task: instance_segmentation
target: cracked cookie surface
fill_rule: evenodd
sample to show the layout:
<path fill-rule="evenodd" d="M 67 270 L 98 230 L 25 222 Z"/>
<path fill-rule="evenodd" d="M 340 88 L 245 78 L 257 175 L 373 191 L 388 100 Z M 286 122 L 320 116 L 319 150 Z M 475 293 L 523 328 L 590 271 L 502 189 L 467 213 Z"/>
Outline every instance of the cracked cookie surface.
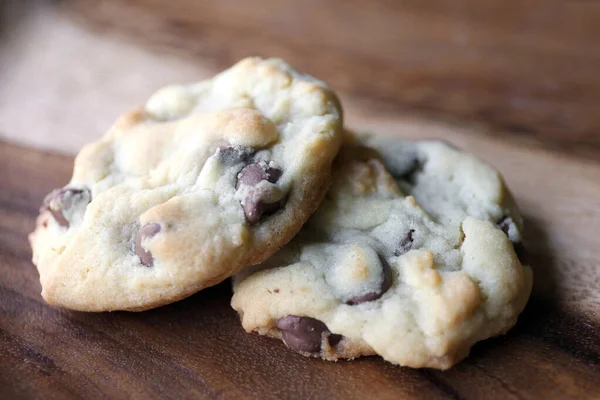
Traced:
<path fill-rule="evenodd" d="M 233 278 L 234 294 L 231 305 L 239 312 L 244 330 L 282 339 L 288 347 L 304 355 L 333 360 L 378 354 L 391 363 L 413 367 L 448 368 L 465 357 L 475 342 L 506 332 L 514 325 L 530 294 L 532 282 L 531 268 L 520 263 L 511 242 L 519 243 L 522 224 L 516 207 L 500 176 L 492 167 L 472 156 L 435 141 L 413 142 L 348 135 L 334 166 L 333 184 L 320 207 L 294 240 L 264 263 L 244 270 Z"/>
<path fill-rule="evenodd" d="M 76 158 L 72 180 L 64 188 L 53 191 L 44 201 L 35 231 L 30 236 L 34 261 L 40 274 L 43 298 L 49 303 L 82 311 L 144 310 L 178 300 L 225 279 L 247 265 L 263 261 L 291 239 L 317 207 L 330 183 L 331 163 L 338 151 L 342 135 L 341 109 L 335 95 L 320 81 L 297 72 L 281 60 L 248 58 L 209 80 L 187 85 L 174 85 L 158 90 L 144 106 L 121 117 L 101 139 L 84 147 Z"/>

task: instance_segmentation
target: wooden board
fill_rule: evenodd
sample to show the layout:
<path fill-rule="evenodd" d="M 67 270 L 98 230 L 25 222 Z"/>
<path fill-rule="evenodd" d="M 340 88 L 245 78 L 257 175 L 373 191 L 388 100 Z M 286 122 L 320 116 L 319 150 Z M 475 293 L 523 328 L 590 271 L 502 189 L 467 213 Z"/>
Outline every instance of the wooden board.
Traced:
<path fill-rule="evenodd" d="M 121 110 L 139 102 L 163 83 L 203 78 L 247 54 L 278 55 L 329 82 L 341 92 L 348 126 L 405 138 L 443 138 L 490 161 L 504 174 L 525 216 L 527 241 L 535 274 L 533 295 L 517 326 L 507 335 L 477 344 L 468 359 L 446 372 L 393 367 L 377 357 L 334 363 L 304 358 L 287 350 L 281 342 L 245 333 L 229 304 L 231 293 L 228 281 L 178 303 L 147 312 L 87 314 L 52 308 L 43 302 L 27 239 L 44 194 L 66 183 L 71 173 L 72 156 L 56 155 L 0 141 L 0 399 L 31 398 L 255 398 L 560 399 L 599 399 L 600 395 L 600 253 L 597 230 L 600 224 L 600 116 L 596 111 L 600 96 L 600 46 L 600 7 L 596 2 L 551 0 L 526 2 L 518 6 L 501 0 L 456 2 L 330 1 L 289 2 L 272 0 L 246 1 L 63 0 L 57 8 L 39 8 L 40 12 L 13 31 L 15 40 L 0 50 L 0 137 L 34 146 L 72 153 L 101 134 Z M 0 35 L 6 19 L 0 9 Z"/>
<path fill-rule="evenodd" d="M 534 294 L 518 324 L 508 335 L 477 344 L 468 359 L 446 372 L 395 367 L 374 356 L 352 362 L 331 363 L 302 357 L 287 350 L 281 342 L 245 333 L 229 304 L 231 293 L 228 281 L 186 300 L 148 312 L 88 314 L 50 308 L 41 298 L 37 272 L 31 262 L 26 236 L 31 229 L 42 197 L 50 190 L 69 181 L 72 158 L 48 154 L 0 142 L 0 398 L 37 397 L 43 393 L 52 397 L 182 398 L 187 397 L 216 398 L 376 398 L 531 399 L 591 399 L 600 396 L 600 298 L 598 294 L 600 253 L 595 233 L 600 217 L 600 166 L 535 149 L 525 149 L 484 139 L 467 141 L 468 129 L 433 122 L 381 117 L 374 119 L 357 119 L 356 124 L 407 137 L 442 137 L 490 159 L 504 172 L 524 212 L 528 229 L 526 236 L 532 255 L 535 277 Z"/>
<path fill-rule="evenodd" d="M 533 0 L 516 3 L 503 0 L 426 1 L 360 0 L 168 0 L 7 0 L 0 2 L 0 35 L 3 4 L 34 10 L 11 33 L 5 50 L 0 36 L 0 137 L 55 150 L 75 152 L 86 142 L 100 136 L 124 109 L 142 102 L 161 85 L 204 78 L 248 55 L 283 57 L 298 68 L 322 78 L 341 94 L 343 102 L 396 112 L 400 110 L 484 122 L 494 129 L 474 132 L 498 135 L 509 131 L 519 138 L 595 160 L 600 153 L 600 115 L 597 111 L 600 97 L 600 1 Z M 58 4 L 49 8 L 38 4 Z"/>

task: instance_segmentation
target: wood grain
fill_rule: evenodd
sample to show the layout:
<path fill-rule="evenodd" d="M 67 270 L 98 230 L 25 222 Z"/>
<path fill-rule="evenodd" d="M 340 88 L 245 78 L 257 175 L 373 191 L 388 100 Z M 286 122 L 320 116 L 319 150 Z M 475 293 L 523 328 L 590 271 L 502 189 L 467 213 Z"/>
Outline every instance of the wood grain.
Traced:
<path fill-rule="evenodd" d="M 526 149 L 491 141 L 483 136 L 473 140 L 468 127 L 378 115 L 356 116 L 355 125 L 402 137 L 442 137 L 492 160 L 504 173 L 523 209 L 529 229 L 526 233 L 535 273 L 534 295 L 517 325 L 508 335 L 477 344 L 468 359 L 446 372 L 395 367 L 374 356 L 350 362 L 331 363 L 305 358 L 287 350 L 281 342 L 245 333 L 229 304 L 231 293 L 228 281 L 177 303 L 147 312 L 86 314 L 52 308 L 41 300 L 39 281 L 26 240 L 44 194 L 69 180 L 72 158 L 48 154 L 0 142 L 0 334 L 0 398 L 70 397 L 101 398 L 320 398 L 339 399 L 390 398 L 425 399 L 594 399 L 600 394 L 600 304 L 598 291 L 600 254 L 593 235 L 600 217 L 600 190 L 594 183 L 600 179 L 600 165 L 530 148 Z M 549 169 L 554 180 L 542 179 Z"/>
<path fill-rule="evenodd" d="M 278 56 L 332 84 L 346 105 L 352 103 L 365 110 L 411 113 L 485 123 L 490 129 L 477 130 L 472 133 L 530 142 L 591 159 L 600 159 L 600 113 L 596 112 L 600 91 L 600 2 L 580 0 L 535 0 L 515 3 L 498 0 L 474 1 L 432 1 L 352 0 L 348 1 L 238 0 L 170 0 L 63 0 L 47 7 L 30 7 L 32 16 L 11 37 L 9 45 L 0 49 L 0 137 L 53 150 L 76 152 L 83 144 L 100 136 L 122 111 L 142 102 L 155 90 L 166 83 L 203 79 L 247 55 Z M 8 4 L 30 3 L 34 0 L 8 0 Z"/>
<path fill-rule="evenodd" d="M 237 0 L 205 1 L 173 0 L 166 2 L 158 0 L 73 0 L 65 3 L 71 17 L 85 26 L 107 33 L 120 35 L 162 54 L 176 54 L 202 66 L 209 61 L 221 69 L 245 56 L 258 54 L 283 57 L 302 70 L 318 76 L 346 95 L 363 100 L 372 107 L 409 110 L 482 121 L 506 133 L 538 139 L 547 145 L 594 157 L 600 152 L 600 114 L 596 111 L 600 92 L 600 3 L 592 1 L 539 0 L 516 2 L 497 0 L 475 1 L 431 1 L 353 0 L 349 1 Z"/>
<path fill-rule="evenodd" d="M 507 335 L 477 344 L 468 359 L 448 371 L 399 369 L 375 357 L 336 363 L 307 359 L 288 351 L 281 342 L 245 333 L 229 304 L 231 293 L 228 281 L 178 303 L 147 312 L 87 314 L 51 308 L 41 300 L 38 277 L 26 239 L 45 193 L 68 182 L 73 158 L 39 151 L 0 141 L 0 398 L 162 398 L 279 398 L 534 399 L 600 399 L 600 252 L 597 231 L 600 221 L 600 119 L 596 109 L 600 96 L 600 3 L 591 1 L 535 0 L 525 2 L 436 0 L 431 2 L 378 0 L 283 1 L 93 0 L 33 1 L 0 1 L 0 5 L 37 4 L 26 19 L 21 10 L 0 13 L 0 36 L 6 21 L 22 21 L 6 41 L 0 37 L 0 137 L 70 153 L 102 134 L 121 111 L 141 102 L 161 84 L 204 78 L 246 55 L 279 56 L 330 83 L 341 95 L 349 127 L 405 138 L 443 138 L 488 160 L 503 173 L 526 218 L 526 239 L 535 273 L 533 296 L 515 328 Z"/>

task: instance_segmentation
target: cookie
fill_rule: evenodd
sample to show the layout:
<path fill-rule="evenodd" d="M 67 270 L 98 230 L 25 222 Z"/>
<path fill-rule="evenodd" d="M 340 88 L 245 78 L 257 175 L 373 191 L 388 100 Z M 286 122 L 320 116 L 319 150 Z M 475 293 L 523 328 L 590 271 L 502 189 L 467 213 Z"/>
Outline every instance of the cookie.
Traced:
<path fill-rule="evenodd" d="M 264 261 L 293 237 L 318 206 L 330 183 L 332 162 L 340 147 L 342 119 L 339 102 L 324 83 L 295 71 L 281 60 L 248 58 L 209 80 L 189 85 L 168 86 L 154 94 L 142 108 L 126 114 L 99 140 L 84 147 L 76 158 L 72 180 L 68 185 L 49 194 L 44 201 L 35 231 L 30 236 L 34 262 L 39 270 L 43 297 L 48 303 L 82 311 L 144 310 L 178 300 L 223 280 L 247 265 Z"/>
<path fill-rule="evenodd" d="M 307 356 L 321 357 L 326 360 L 350 359 L 367 355 L 379 355 L 389 362 L 404 366 L 446 369 L 467 356 L 471 346 L 478 341 L 504 333 L 515 324 L 529 297 L 532 283 L 532 269 L 521 264 L 510 240 L 520 241 L 522 222 L 515 205 L 499 174 L 492 167 L 472 156 L 435 141 L 411 142 L 370 137 L 357 139 L 349 135 L 334 165 L 333 185 L 320 207 L 296 238 L 265 263 L 242 271 L 233 278 L 234 294 L 231 305 L 240 315 L 244 330 L 282 339 L 289 348 Z"/>

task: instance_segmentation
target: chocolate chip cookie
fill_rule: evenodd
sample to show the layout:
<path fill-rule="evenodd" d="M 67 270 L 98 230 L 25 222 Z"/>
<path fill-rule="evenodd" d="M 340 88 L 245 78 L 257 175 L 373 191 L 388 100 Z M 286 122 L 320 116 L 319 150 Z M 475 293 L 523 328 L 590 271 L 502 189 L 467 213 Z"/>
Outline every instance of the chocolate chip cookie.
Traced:
<path fill-rule="evenodd" d="M 490 166 L 472 156 L 435 141 L 411 142 L 349 135 L 334 165 L 333 184 L 320 207 L 296 238 L 265 263 L 245 270 L 235 276 L 232 306 L 239 313 L 244 330 L 282 339 L 289 348 L 307 356 L 320 357 L 327 360 L 350 359 L 365 355 L 379 355 L 391 363 L 413 367 L 448 368 L 465 357 L 473 343 L 505 332 L 515 324 L 529 297 L 532 283 L 531 268 L 520 263 L 513 246 L 521 240 L 522 219 L 498 172 Z"/>
<path fill-rule="evenodd" d="M 44 300 L 52 304 L 82 311 L 144 310 L 175 301 L 221 281 L 247 265 L 262 262 L 292 238 L 318 206 L 331 181 L 331 164 L 340 147 L 342 119 L 339 102 L 325 84 L 309 76 L 298 73 L 281 60 L 248 58 L 209 80 L 193 84 L 169 86 L 157 92 L 139 109 L 126 114 L 99 140 L 84 147 L 76 158 L 72 180 L 68 185 L 49 194 L 44 201 L 35 231 L 30 236 L 34 262 L 39 270 Z"/>

